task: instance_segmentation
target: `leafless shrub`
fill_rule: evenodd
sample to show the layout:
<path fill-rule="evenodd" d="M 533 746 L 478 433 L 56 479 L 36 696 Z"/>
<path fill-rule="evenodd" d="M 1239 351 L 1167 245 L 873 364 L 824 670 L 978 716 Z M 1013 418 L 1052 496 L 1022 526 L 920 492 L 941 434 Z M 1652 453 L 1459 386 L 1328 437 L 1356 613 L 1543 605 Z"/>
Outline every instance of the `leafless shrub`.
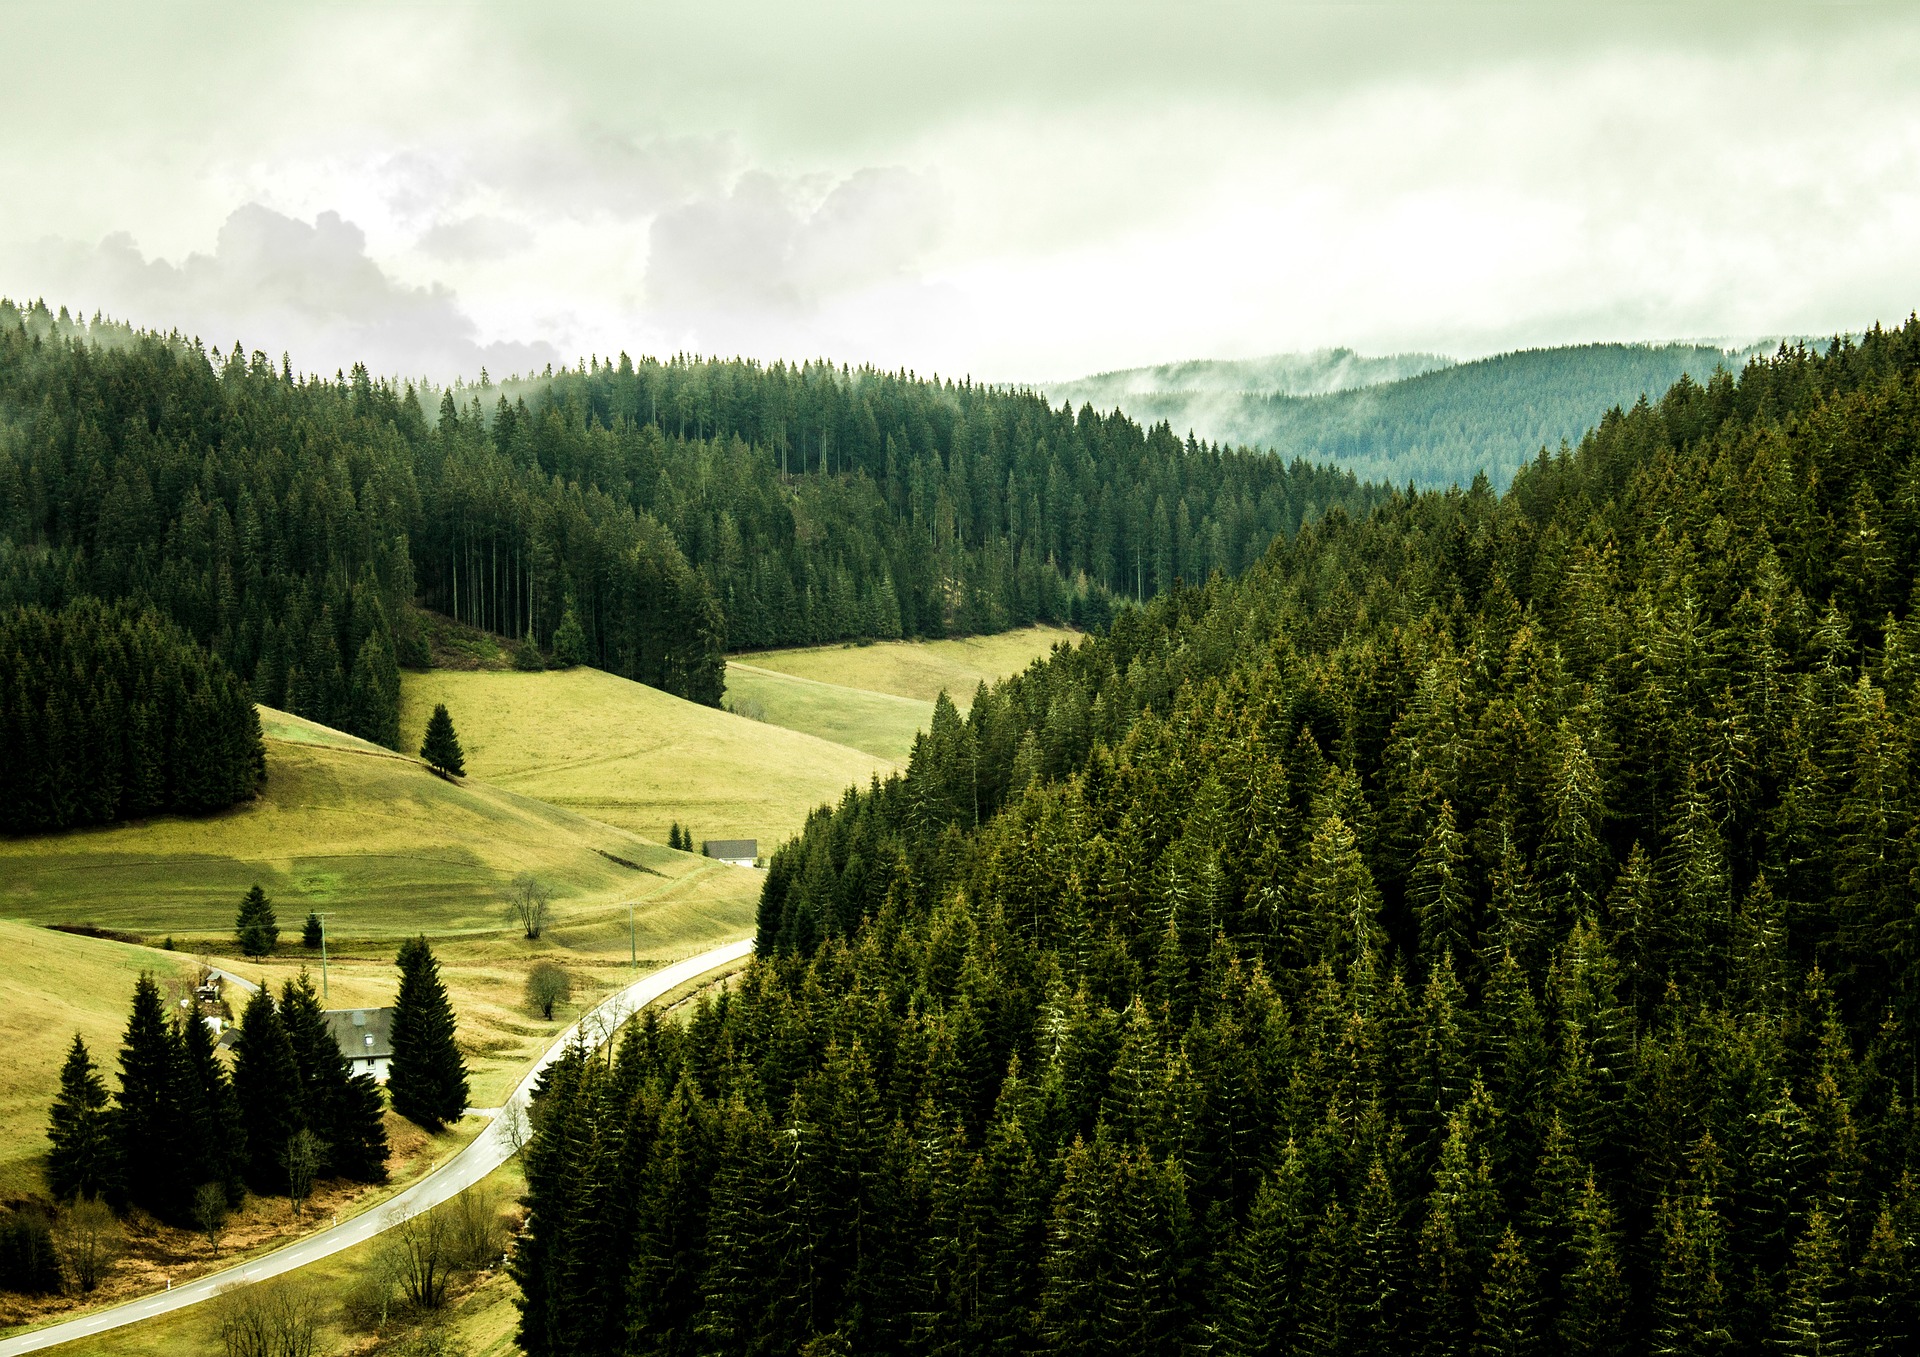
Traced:
<path fill-rule="evenodd" d="M 322 1312 L 321 1300 L 313 1287 L 286 1276 L 257 1283 L 243 1283 L 222 1291 L 211 1306 L 215 1332 L 227 1357 L 315 1357 Z"/>
<path fill-rule="evenodd" d="M 80 1198 L 59 1211 L 52 1224 L 54 1245 L 65 1275 L 72 1285 L 84 1293 L 93 1291 L 105 1277 L 122 1250 L 124 1243 L 124 1230 L 108 1206 L 97 1198 Z"/>
<path fill-rule="evenodd" d="M 403 1216 L 383 1234 L 378 1265 L 385 1271 L 409 1307 L 420 1312 L 439 1310 L 444 1305 L 453 1267 L 453 1228 L 450 1216 L 440 1209 Z"/>

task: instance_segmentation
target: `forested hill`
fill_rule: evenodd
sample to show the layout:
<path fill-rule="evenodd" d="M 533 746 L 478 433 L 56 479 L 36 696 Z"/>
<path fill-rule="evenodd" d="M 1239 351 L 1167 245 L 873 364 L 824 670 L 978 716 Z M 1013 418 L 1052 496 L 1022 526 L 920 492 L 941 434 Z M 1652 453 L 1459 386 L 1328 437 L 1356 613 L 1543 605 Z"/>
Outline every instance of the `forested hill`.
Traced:
<path fill-rule="evenodd" d="M 1609 407 L 1629 407 L 1643 394 L 1655 398 L 1685 374 L 1703 383 L 1721 366 L 1737 374 L 1747 361 L 1771 351 L 1772 344 L 1737 350 L 1679 344 L 1600 344 L 1524 350 L 1457 365 L 1434 359 L 1413 375 L 1389 374 L 1378 366 L 1397 360 L 1355 359 L 1347 389 L 1302 394 L 1285 385 L 1256 389 L 1249 382 L 1233 389 L 1189 369 L 1218 367 L 1236 378 L 1244 364 L 1189 364 L 1166 370 L 1181 382 L 1173 389 L 1113 391 L 1101 407 L 1116 406 L 1140 421 L 1168 421 L 1175 430 L 1193 430 L 1201 437 L 1339 465 L 1366 479 L 1427 488 L 1467 485 L 1483 470 L 1498 489 L 1541 449 L 1578 441 Z M 1057 391 L 1078 391 L 1081 384 L 1067 384 Z"/>
<path fill-rule="evenodd" d="M 904 775 L 823 812 L 771 864 L 754 967 L 688 1023 L 635 1029 L 612 1065 L 576 1056 L 550 1073 L 526 1162 L 531 1216 L 517 1255 L 527 1352 L 1272 1353 L 1898 1353 L 1918 1340 L 1919 1262 L 1920 812 L 1920 320 L 1817 355 L 1800 349 L 1603 417 L 1572 453 L 1536 459 L 1500 498 L 1484 489 L 1398 496 L 1365 521 L 1335 510 L 1241 578 L 1170 592 L 976 700 L 964 721 L 943 704 Z"/>
<path fill-rule="evenodd" d="M 417 390 L 355 374 L 332 381 L 296 377 L 260 353 L 209 354 L 180 340 L 0 303 L 0 602 L 60 606 L 78 596 L 147 599 L 232 666 L 260 700 L 390 743 L 397 664 L 424 660 L 411 618 L 416 603 L 545 647 L 570 611 L 583 626 L 588 662 L 706 703 L 720 700 L 724 648 L 1001 629 L 1037 620 L 1104 624 L 1116 596 L 1139 600 L 1218 570 L 1235 572 L 1335 503 L 1363 516 L 1382 493 L 1343 472 L 1187 442 L 1119 416 L 1051 409 L 1038 396 L 864 370 L 679 360 L 587 364 L 513 389 L 465 388 L 424 409 Z"/>

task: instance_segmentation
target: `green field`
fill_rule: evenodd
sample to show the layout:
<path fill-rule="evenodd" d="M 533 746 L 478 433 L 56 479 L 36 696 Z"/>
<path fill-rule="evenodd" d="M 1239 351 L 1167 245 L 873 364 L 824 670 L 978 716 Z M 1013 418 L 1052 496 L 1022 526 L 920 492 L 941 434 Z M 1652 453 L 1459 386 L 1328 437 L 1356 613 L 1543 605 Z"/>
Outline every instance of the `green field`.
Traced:
<path fill-rule="evenodd" d="M 328 927 L 343 939 L 389 940 L 411 933 L 490 936 L 505 928 L 503 893 L 516 873 L 534 872 L 553 887 L 561 916 L 651 893 L 668 881 L 698 871 L 701 882 L 687 893 L 724 909 L 750 904 L 758 883 L 720 872 L 697 857 L 673 852 L 633 834 L 470 777 L 460 786 L 434 776 L 417 762 L 280 713 L 264 712 L 269 778 L 257 800 L 199 820 L 178 817 L 0 841 L 0 917 L 87 923 L 183 942 L 227 935 L 240 894 L 257 881 L 276 899 L 283 928 L 296 929 L 309 907 L 333 912 Z"/>
<path fill-rule="evenodd" d="M 1034 659 L 1046 656 L 1058 642 L 1076 643 L 1080 633 L 1059 627 L 1036 626 L 994 635 L 927 641 L 837 645 L 740 653 L 735 662 L 829 684 L 904 697 L 931 704 L 944 688 L 964 712 L 980 682 L 991 684 L 1026 668 Z"/>
<path fill-rule="evenodd" d="M 854 688 L 763 668 L 737 659 L 728 663 L 726 700 L 731 710 L 754 719 L 851 747 L 904 766 L 917 734 L 929 725 L 934 708 L 931 701 Z"/>
<path fill-rule="evenodd" d="M 799 830 L 812 807 L 839 800 L 846 787 L 892 771 L 892 763 L 875 755 L 799 732 L 709 708 L 597 670 L 584 668 L 542 673 L 432 671 L 403 679 L 401 724 L 403 743 L 416 748 L 435 702 L 448 705 L 472 776 L 659 841 L 674 820 L 690 826 L 697 838 L 757 838 L 764 854 Z"/>
<path fill-rule="evenodd" d="M 83 1037 L 97 1062 L 111 1069 L 138 975 L 150 969 L 165 981 L 185 975 L 190 957 L 99 939 L 74 936 L 18 922 L 0 921 L 0 1050 L 0 1191 L 9 1195 L 41 1190 L 38 1165 L 44 1153 L 48 1110 L 67 1049 L 76 1032 Z"/>

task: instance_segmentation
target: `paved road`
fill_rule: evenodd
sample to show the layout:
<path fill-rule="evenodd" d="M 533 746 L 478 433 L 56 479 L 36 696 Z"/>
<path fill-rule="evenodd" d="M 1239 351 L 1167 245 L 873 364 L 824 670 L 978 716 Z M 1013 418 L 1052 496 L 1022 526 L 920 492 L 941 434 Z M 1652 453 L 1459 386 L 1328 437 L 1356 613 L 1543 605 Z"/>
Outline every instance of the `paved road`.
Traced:
<path fill-rule="evenodd" d="M 748 939 L 717 948 L 654 972 L 605 1000 L 557 1038 L 500 1109 L 491 1109 L 493 1122 L 448 1161 L 385 1204 L 247 1262 L 114 1307 L 0 1341 L 0 1357 L 35 1352 L 164 1314 L 209 1299 L 227 1287 L 283 1274 L 362 1243 L 409 1216 L 439 1204 L 487 1176 L 516 1153 L 515 1133 L 540 1073 L 564 1052 L 584 1026 L 591 1041 L 605 1038 L 640 1009 L 678 986 L 750 954 L 752 941 Z"/>

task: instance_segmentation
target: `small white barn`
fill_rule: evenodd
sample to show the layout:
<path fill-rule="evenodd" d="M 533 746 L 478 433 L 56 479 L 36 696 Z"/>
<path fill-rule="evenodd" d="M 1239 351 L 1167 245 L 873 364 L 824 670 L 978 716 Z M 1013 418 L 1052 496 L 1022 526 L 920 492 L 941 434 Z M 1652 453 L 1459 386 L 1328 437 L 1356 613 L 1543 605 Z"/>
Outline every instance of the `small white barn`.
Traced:
<path fill-rule="evenodd" d="M 702 845 L 703 854 L 708 857 L 741 867 L 754 867 L 757 860 L 757 840 L 750 839 L 732 840 L 705 840 Z"/>
<path fill-rule="evenodd" d="M 385 1083 L 392 1055 L 391 1030 L 394 1008 L 385 1007 L 337 1010 L 327 1010 L 324 1015 L 331 1034 L 348 1062 L 352 1075 L 371 1074 L 377 1082 Z"/>

